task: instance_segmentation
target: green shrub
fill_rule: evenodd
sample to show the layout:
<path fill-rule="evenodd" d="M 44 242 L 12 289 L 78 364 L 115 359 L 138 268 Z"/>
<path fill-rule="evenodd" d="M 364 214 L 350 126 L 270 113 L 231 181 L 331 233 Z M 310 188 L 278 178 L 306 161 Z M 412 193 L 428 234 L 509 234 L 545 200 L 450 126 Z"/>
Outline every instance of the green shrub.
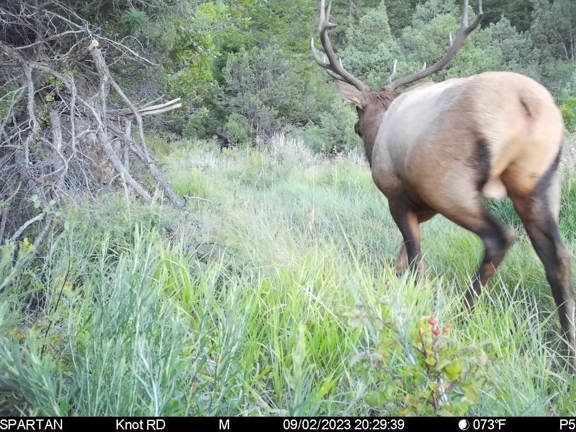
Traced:
<path fill-rule="evenodd" d="M 242 116 L 249 124 L 250 128 L 243 127 L 253 140 L 257 137 L 268 139 L 275 134 L 292 127 L 300 127 L 312 121 L 317 121 L 322 114 L 330 112 L 334 94 L 326 83 L 325 77 L 312 62 L 304 62 L 298 57 L 289 55 L 277 43 L 262 47 L 255 47 L 249 50 L 243 49 L 229 55 L 223 73 L 224 110 L 234 114 L 234 123 L 238 122 L 238 116 Z M 227 127 L 225 132 L 232 142 L 235 137 L 230 132 L 237 132 L 235 125 L 231 125 L 231 131 Z"/>
<path fill-rule="evenodd" d="M 574 133 L 576 130 L 576 97 L 571 97 L 565 101 L 560 105 L 560 109 L 563 116 L 566 129 L 569 133 Z"/>
<path fill-rule="evenodd" d="M 122 14 L 120 18 L 120 22 L 123 29 L 126 33 L 132 34 L 136 34 L 140 32 L 145 29 L 148 23 L 148 16 L 144 11 L 136 9 L 130 9 Z"/>
<path fill-rule="evenodd" d="M 422 317 L 417 327 L 412 330 L 407 341 L 402 330 L 395 329 L 394 321 L 384 322 L 377 349 L 369 354 L 365 353 L 358 364 L 375 370 L 374 374 L 377 378 L 373 386 L 365 396 L 367 404 L 379 415 L 451 415 L 460 416 L 465 415 L 476 401 L 485 383 L 481 370 L 488 360 L 488 356 L 482 347 L 463 344 L 453 337 L 451 326 L 440 324 L 437 316 Z M 397 367 L 398 362 L 406 362 L 402 368 Z"/>
<path fill-rule="evenodd" d="M 562 195 L 560 215 L 560 229 L 563 237 L 564 237 L 568 240 L 574 240 L 576 237 L 576 211 L 574 211 L 574 203 L 576 203 L 576 178 L 573 174 L 569 174 L 566 178 L 563 184 L 562 191 Z"/>
<path fill-rule="evenodd" d="M 310 149 L 315 152 L 333 155 L 345 152 L 357 147 L 360 141 L 354 131 L 354 125 L 357 120 L 357 116 L 353 109 L 347 104 L 340 100 L 335 100 L 331 111 L 322 113 L 318 124 L 311 123 L 303 131 L 303 139 Z"/>
<path fill-rule="evenodd" d="M 240 114 L 236 113 L 232 113 L 228 118 L 225 127 L 225 132 L 227 137 L 231 144 L 236 146 L 241 145 L 248 145 L 251 141 L 252 129 L 249 122 L 247 118 Z"/>
<path fill-rule="evenodd" d="M 403 57 L 397 41 L 391 33 L 389 25 L 385 2 L 381 2 L 379 6 L 362 16 L 357 24 L 349 25 L 346 30 L 347 44 L 343 47 L 342 58 L 347 68 L 353 73 L 375 89 L 380 88 L 385 82 L 389 75 L 394 59 Z M 403 73 L 404 62 L 400 62 L 399 74 Z"/>

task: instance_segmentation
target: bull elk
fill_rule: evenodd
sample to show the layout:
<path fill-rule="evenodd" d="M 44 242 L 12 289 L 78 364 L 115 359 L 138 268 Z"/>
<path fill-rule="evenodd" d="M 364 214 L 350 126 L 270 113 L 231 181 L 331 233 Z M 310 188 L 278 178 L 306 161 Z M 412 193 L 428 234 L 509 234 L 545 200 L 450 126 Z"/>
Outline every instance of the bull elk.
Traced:
<path fill-rule="evenodd" d="M 483 286 L 490 280 L 513 240 L 513 232 L 485 209 L 485 199 L 501 198 L 507 193 L 521 219 L 536 252 L 542 262 L 557 306 L 563 335 L 574 364 L 576 349 L 574 318 L 574 297 L 571 285 L 570 257 L 561 240 L 558 227 L 560 204 L 560 180 L 558 168 L 564 128 L 562 116 L 551 95 L 543 86 L 530 78 L 516 73 L 492 71 L 436 83 L 428 82 L 417 84 L 405 89 L 400 88 L 438 72 L 448 64 L 462 46 L 467 36 L 479 26 L 482 16 L 482 4 L 479 0 L 479 12 L 472 23 L 468 23 L 468 0 L 464 1 L 463 17 L 460 27 L 447 52 L 440 60 L 416 73 L 396 79 L 396 61 L 391 76 L 380 90 L 373 90 L 348 71 L 334 52 L 328 33 L 336 24 L 330 22 L 330 7 L 321 0 L 319 33 L 325 56 L 321 57 L 312 41 L 312 51 L 315 59 L 337 82 L 338 90 L 346 100 L 356 105 L 358 116 L 355 131 L 362 139 L 374 182 L 387 198 L 391 214 L 403 237 L 403 242 L 396 265 L 398 272 L 409 268 L 419 273 L 423 272 L 419 225 L 438 213 L 479 236 L 484 246 L 484 255 L 465 297 L 467 306 L 471 309 Z"/>

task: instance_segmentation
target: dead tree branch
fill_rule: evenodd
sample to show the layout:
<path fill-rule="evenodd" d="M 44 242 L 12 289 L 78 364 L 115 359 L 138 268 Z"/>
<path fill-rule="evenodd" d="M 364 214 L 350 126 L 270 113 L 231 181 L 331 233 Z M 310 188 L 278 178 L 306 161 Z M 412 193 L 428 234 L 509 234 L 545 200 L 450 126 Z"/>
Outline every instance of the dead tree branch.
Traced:
<path fill-rule="evenodd" d="M 87 193 L 94 195 L 111 184 L 122 186 L 146 203 L 152 202 L 159 195 L 148 190 L 156 188 L 170 205 L 185 211 L 185 202 L 174 190 L 150 154 L 146 144 L 144 117 L 162 114 L 182 106 L 179 99 L 163 102 L 157 99 L 153 103 L 143 104 L 125 91 L 108 66 L 114 63 L 116 69 L 130 58 L 139 64 L 154 68 L 156 64 L 148 60 L 131 48 L 102 35 L 63 2 L 52 0 L 48 2 L 3 2 L 0 6 L 0 80 L 2 117 L 0 123 L 0 245 L 29 237 L 36 251 L 55 225 L 57 209 L 63 205 L 66 197 Z M 131 125 L 135 120 L 137 126 L 135 136 Z M 6 287 L 7 281 L 3 281 L 0 290 Z"/>

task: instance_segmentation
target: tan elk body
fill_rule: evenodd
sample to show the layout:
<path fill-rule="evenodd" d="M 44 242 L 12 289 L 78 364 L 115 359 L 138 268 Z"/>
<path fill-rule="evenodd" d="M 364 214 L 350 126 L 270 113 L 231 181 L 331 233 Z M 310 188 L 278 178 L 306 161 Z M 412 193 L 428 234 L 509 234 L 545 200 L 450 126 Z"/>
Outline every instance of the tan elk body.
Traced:
<path fill-rule="evenodd" d="M 570 258 L 560 238 L 558 227 L 560 204 L 560 181 L 558 169 L 564 128 L 561 114 L 548 90 L 531 78 L 513 72 L 487 72 L 464 78 L 451 79 L 438 83 L 420 83 L 402 91 L 398 88 L 423 78 L 445 67 L 463 44 L 465 39 L 480 23 L 483 7 L 472 24 L 468 25 L 468 1 L 464 0 L 464 16 L 460 30 L 445 56 L 433 65 L 407 77 L 393 81 L 396 65 L 392 76 L 381 90 L 375 92 L 347 71 L 335 54 L 327 32 L 336 25 L 329 21 L 330 9 L 321 1 L 320 38 L 328 60 L 321 59 L 312 44 L 315 59 L 337 82 L 340 94 L 357 107 L 358 119 L 355 129 L 363 141 L 375 184 L 386 195 L 391 213 L 403 237 L 403 244 L 397 262 L 397 270 L 402 271 L 409 266 L 423 272 L 419 225 L 438 213 L 478 235 L 484 244 L 485 254 L 466 296 L 467 305 L 471 308 L 483 285 L 487 283 L 502 260 L 513 239 L 511 231 L 485 209 L 485 199 L 500 198 L 507 194 L 511 199 L 543 264 L 557 306 L 563 334 L 575 365 L 574 297 L 571 282 Z"/>
<path fill-rule="evenodd" d="M 472 198 L 480 194 L 485 198 L 502 198 L 506 192 L 504 182 L 520 193 L 530 193 L 558 155 L 563 135 L 563 124 L 561 115 L 547 90 L 531 79 L 518 74 L 506 72 L 489 72 L 466 78 L 449 80 L 438 84 L 420 86 L 397 96 L 385 112 L 377 130 L 373 148 L 369 157 L 375 182 L 386 195 L 393 194 L 400 188 L 414 201 L 449 216 L 456 211 L 455 218 L 465 210 Z M 488 172 L 482 172 L 480 177 L 481 164 L 485 164 Z M 559 203 L 554 201 L 553 206 L 557 214 Z M 482 181 L 482 190 L 477 186 Z"/>

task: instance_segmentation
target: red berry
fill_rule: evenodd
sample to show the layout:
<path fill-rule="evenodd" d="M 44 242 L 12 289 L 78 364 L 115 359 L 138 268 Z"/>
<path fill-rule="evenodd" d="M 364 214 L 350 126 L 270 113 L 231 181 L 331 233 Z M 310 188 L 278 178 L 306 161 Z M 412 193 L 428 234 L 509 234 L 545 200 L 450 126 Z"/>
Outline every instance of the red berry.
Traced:
<path fill-rule="evenodd" d="M 442 330 L 443 330 L 444 333 L 448 333 L 451 329 L 447 324 L 446 326 L 444 326 Z"/>
<path fill-rule="evenodd" d="M 439 321 L 436 317 L 432 316 L 428 321 L 428 323 L 431 325 L 429 326 L 436 327 L 438 325 Z"/>
<path fill-rule="evenodd" d="M 433 335 L 437 337 L 442 333 L 442 329 L 441 331 L 438 327 L 434 327 L 432 330 Z"/>

